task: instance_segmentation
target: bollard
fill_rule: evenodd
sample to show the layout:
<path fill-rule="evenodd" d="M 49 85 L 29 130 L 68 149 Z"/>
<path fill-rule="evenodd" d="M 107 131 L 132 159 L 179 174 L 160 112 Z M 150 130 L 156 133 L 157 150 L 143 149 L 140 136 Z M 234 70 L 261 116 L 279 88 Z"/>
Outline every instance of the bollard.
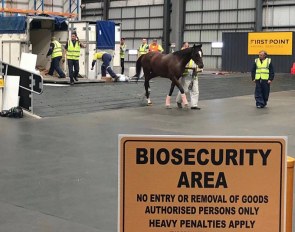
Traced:
<path fill-rule="evenodd" d="M 287 192 L 286 215 L 286 232 L 292 232 L 292 218 L 293 200 L 293 190 L 294 172 L 294 167 L 295 159 L 291 157 L 288 157 L 287 162 Z"/>
<path fill-rule="evenodd" d="M 291 74 L 295 74 L 295 63 L 293 63 L 293 65 L 291 69 Z"/>

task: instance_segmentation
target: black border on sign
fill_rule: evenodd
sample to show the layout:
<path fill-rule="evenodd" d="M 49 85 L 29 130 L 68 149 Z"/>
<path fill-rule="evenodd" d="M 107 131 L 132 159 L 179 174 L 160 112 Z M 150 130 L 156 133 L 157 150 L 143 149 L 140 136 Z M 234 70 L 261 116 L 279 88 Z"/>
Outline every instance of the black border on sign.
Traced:
<path fill-rule="evenodd" d="M 282 190 L 283 192 L 282 185 L 282 168 L 283 156 L 282 158 L 283 150 L 283 145 L 281 142 L 277 141 L 260 141 L 258 140 L 254 142 L 255 141 L 236 141 L 238 140 L 232 141 L 216 141 L 196 140 L 181 140 L 182 143 L 183 142 L 196 143 L 200 142 L 205 143 L 277 143 L 281 145 L 281 152 L 280 157 L 281 155 L 280 170 L 280 183 L 281 181 L 280 188 L 280 192 L 279 196 L 280 196 L 279 202 L 280 202 L 279 223 L 279 228 L 278 232 L 281 232 L 281 224 L 282 210 L 281 212 L 282 206 Z M 162 142 L 169 143 L 181 142 L 176 140 L 178 139 L 171 136 L 171 140 L 149 140 L 145 139 L 147 137 L 142 137 L 143 139 L 132 139 L 124 141 L 123 146 L 123 165 L 122 169 L 123 173 L 123 180 L 122 184 L 123 190 L 123 204 L 122 202 L 123 207 L 123 213 L 122 217 L 123 231 L 121 232 L 125 232 L 125 160 L 126 156 L 125 151 L 125 146 L 127 142 L 155 142 L 160 143 L 158 142 L 164 143 Z M 224 138 L 220 137 L 216 137 L 216 139 L 226 139 L 226 137 Z M 120 209 L 120 214 L 121 214 L 122 209 Z M 170 138 L 165 137 L 165 138 L 170 139 Z M 121 223 L 121 220 L 118 222 Z M 121 215 L 119 215 L 119 219 L 120 217 Z M 120 138 L 123 139 L 124 137 Z M 267 136 L 266 139 L 268 139 Z M 120 164 L 121 166 L 121 161 Z M 120 187 L 121 189 L 121 184 Z M 119 206 L 120 208 L 120 203 Z"/>

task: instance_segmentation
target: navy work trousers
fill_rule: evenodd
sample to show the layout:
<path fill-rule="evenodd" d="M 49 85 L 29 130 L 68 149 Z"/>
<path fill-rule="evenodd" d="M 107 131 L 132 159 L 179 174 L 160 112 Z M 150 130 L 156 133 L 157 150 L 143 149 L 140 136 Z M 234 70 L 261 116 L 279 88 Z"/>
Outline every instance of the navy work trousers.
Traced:
<path fill-rule="evenodd" d="M 70 82 L 74 82 L 74 79 L 77 79 L 79 72 L 79 60 L 74 60 L 68 59 L 68 66 L 69 72 Z"/>
<path fill-rule="evenodd" d="M 269 98 L 270 88 L 270 83 L 269 85 L 268 80 L 263 80 L 259 79 L 261 80 L 255 80 L 256 85 L 255 90 L 255 94 L 256 106 L 261 107 L 265 107 L 267 104 Z"/>
<path fill-rule="evenodd" d="M 64 72 L 61 70 L 60 65 L 60 61 L 62 57 L 60 56 L 61 57 L 56 57 L 51 59 L 51 63 L 50 68 L 48 74 L 52 76 L 53 75 L 55 70 L 56 70 L 60 78 L 64 78 L 65 76 Z"/>
<path fill-rule="evenodd" d="M 110 65 L 111 59 L 112 61 L 112 56 L 110 54 L 106 53 L 104 55 L 103 53 L 102 60 L 103 64 L 101 66 L 101 70 L 102 76 L 106 76 L 106 71 L 107 71 L 113 79 L 114 77 L 115 79 L 116 75 L 112 69 Z"/>

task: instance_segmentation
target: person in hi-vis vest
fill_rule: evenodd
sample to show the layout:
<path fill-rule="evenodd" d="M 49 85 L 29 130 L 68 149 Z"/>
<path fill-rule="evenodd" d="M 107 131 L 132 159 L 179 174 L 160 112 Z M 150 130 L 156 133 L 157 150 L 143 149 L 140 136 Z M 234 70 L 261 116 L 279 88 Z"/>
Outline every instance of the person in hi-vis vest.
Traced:
<path fill-rule="evenodd" d="M 153 41 L 149 46 L 149 51 L 152 52 L 158 52 L 162 53 L 164 50 L 161 45 L 157 43 L 157 39 L 153 39 Z"/>
<path fill-rule="evenodd" d="M 197 66 L 193 60 L 190 60 L 186 66 L 186 68 L 180 79 L 180 83 L 183 87 L 185 94 L 189 93 L 190 95 L 190 105 L 192 110 L 198 110 L 202 109 L 198 106 L 199 98 L 199 88 L 197 70 Z M 182 108 L 182 100 L 181 93 L 179 90 L 177 97 L 176 96 L 176 101 L 178 108 Z M 185 49 L 189 47 L 189 46 L 188 42 L 184 42 L 181 49 Z"/>
<path fill-rule="evenodd" d="M 125 58 L 125 54 L 127 47 L 125 42 L 125 38 L 121 38 L 120 47 L 120 52 L 121 68 L 121 73 L 123 76 L 124 72 L 124 68 Z"/>
<path fill-rule="evenodd" d="M 79 67 L 80 49 L 85 47 L 79 40 L 75 31 L 71 33 L 71 38 L 67 43 L 65 47 L 68 64 L 69 75 L 70 79 L 70 84 L 72 85 L 74 84 L 74 80 L 78 82 Z"/>
<path fill-rule="evenodd" d="M 112 55 L 109 54 L 109 53 L 102 51 L 98 52 L 97 52 L 94 54 L 92 63 L 91 70 L 93 70 L 97 60 L 102 60 L 103 64 L 102 62 L 101 69 L 101 73 L 102 77 L 106 77 L 106 73 L 108 72 L 115 82 L 117 82 L 119 78 L 116 74 L 112 69 L 110 65 L 110 64 L 112 60 Z"/>
<path fill-rule="evenodd" d="M 138 58 L 143 55 L 147 54 L 149 51 L 149 45 L 147 43 L 147 39 L 143 38 L 142 41 L 142 42 L 138 49 Z M 142 78 L 144 74 L 143 71 L 143 70 L 141 67 L 141 71 L 139 77 L 140 78 Z"/>
<path fill-rule="evenodd" d="M 256 85 L 255 89 L 255 93 L 256 107 L 259 108 L 264 108 L 267 104 L 269 98 L 270 90 L 270 84 L 271 84 L 273 80 L 275 75 L 274 72 L 274 68 L 270 58 L 267 58 L 267 52 L 263 50 L 259 52 L 259 58 L 255 59 L 255 61 L 252 67 L 251 73 L 252 81 L 254 81 Z"/>
<path fill-rule="evenodd" d="M 147 54 L 149 51 L 149 45 L 147 43 L 147 39 L 143 38 L 142 40 L 142 44 L 139 46 L 138 51 L 138 58 L 142 55 Z"/>
<path fill-rule="evenodd" d="M 54 76 L 53 75 L 55 70 L 56 70 L 59 76 L 59 78 L 65 78 L 65 73 L 61 70 L 60 66 L 60 62 L 62 58 L 63 53 L 62 49 L 62 45 L 57 41 L 55 37 L 52 37 L 51 40 L 50 47 L 47 53 L 46 57 L 51 56 L 51 61 L 50 68 L 47 74 L 46 75 Z"/>

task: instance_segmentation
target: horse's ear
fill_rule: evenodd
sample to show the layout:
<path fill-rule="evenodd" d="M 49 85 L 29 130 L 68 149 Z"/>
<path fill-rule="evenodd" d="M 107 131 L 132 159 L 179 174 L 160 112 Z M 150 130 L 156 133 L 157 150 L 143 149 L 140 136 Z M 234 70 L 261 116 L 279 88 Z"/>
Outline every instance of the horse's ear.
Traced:
<path fill-rule="evenodd" d="M 202 46 L 202 44 L 197 44 L 199 45 L 194 44 L 193 46 L 194 48 L 199 47 L 201 48 Z"/>

